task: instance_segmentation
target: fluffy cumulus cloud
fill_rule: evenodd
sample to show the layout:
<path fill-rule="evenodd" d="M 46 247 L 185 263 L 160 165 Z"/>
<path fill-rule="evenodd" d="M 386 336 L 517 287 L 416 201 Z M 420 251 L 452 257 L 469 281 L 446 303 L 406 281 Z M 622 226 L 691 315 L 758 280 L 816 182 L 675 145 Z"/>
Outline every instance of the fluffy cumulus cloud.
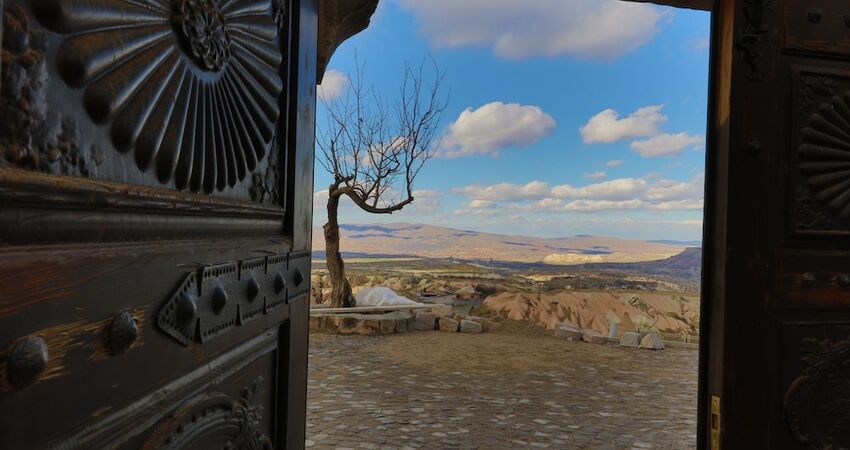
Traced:
<path fill-rule="evenodd" d="M 652 105 L 641 108 L 625 117 L 621 117 L 615 109 L 607 109 L 591 117 L 587 123 L 579 129 L 584 143 L 611 143 L 627 139 L 652 136 L 659 133 L 659 126 L 666 122 L 668 118 L 661 111 L 664 105 Z"/>
<path fill-rule="evenodd" d="M 492 102 L 474 110 L 469 108 L 462 112 L 455 122 L 450 124 L 442 142 L 441 155 L 447 158 L 454 158 L 472 155 L 482 155 L 497 156 L 503 149 L 513 147 L 526 147 L 535 143 L 552 133 L 556 126 L 555 119 L 536 106 L 513 103 Z"/>
<path fill-rule="evenodd" d="M 465 196 L 475 200 L 488 200 L 493 202 L 511 200 L 523 200 L 544 197 L 551 191 L 547 183 L 538 181 L 532 181 L 524 185 L 519 185 L 511 183 L 502 183 L 486 186 L 474 185 L 453 189 L 454 192 Z"/>
<path fill-rule="evenodd" d="M 607 177 L 607 176 L 606 172 L 602 171 L 598 171 L 590 173 L 585 173 L 582 177 L 589 179 L 602 179 Z"/>
<path fill-rule="evenodd" d="M 583 58 L 611 60 L 634 51 L 652 40 L 669 11 L 655 6 L 611 0 L 400 0 L 401 5 L 413 11 L 418 19 L 423 32 L 435 46 L 447 48 L 470 47 L 488 47 L 499 57 L 518 60 L 537 57 L 569 56 Z"/>
<path fill-rule="evenodd" d="M 642 140 L 638 140 L 631 143 L 630 147 L 643 157 L 650 158 L 668 156 L 678 156 L 686 148 L 702 149 L 705 144 L 705 138 L 701 135 L 691 135 L 686 133 L 668 134 L 665 133 Z"/>
<path fill-rule="evenodd" d="M 609 168 L 614 168 L 622 166 L 624 162 L 623 160 L 610 160 L 606 162 L 605 166 Z"/>
<path fill-rule="evenodd" d="M 322 101 L 330 101 L 342 95 L 349 84 L 349 79 L 346 74 L 334 69 L 330 69 L 325 73 L 321 84 L 317 86 L 317 96 Z"/>
<path fill-rule="evenodd" d="M 646 189 L 648 183 L 647 180 L 639 178 L 621 178 L 618 179 L 576 187 L 569 185 L 563 185 L 555 186 L 551 191 L 551 195 L 555 197 L 562 198 L 597 199 L 610 200 L 628 200 L 634 198 Z"/>
<path fill-rule="evenodd" d="M 502 183 L 486 186 L 474 185 L 455 189 L 454 192 L 470 199 L 464 210 L 486 210 L 488 215 L 494 215 L 498 212 L 506 214 L 519 211 L 527 213 L 623 211 L 697 211 L 702 209 L 704 176 L 700 174 L 687 181 L 670 180 L 651 175 L 640 178 L 623 178 L 589 184 L 582 186 L 560 185 L 552 187 L 543 182 L 535 181 L 524 184 Z"/>

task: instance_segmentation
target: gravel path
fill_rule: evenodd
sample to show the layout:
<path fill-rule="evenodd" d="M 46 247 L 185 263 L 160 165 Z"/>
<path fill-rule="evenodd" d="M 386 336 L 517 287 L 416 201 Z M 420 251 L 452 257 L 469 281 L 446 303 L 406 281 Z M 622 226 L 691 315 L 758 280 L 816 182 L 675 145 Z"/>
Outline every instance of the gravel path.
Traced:
<path fill-rule="evenodd" d="M 411 448 L 434 449 L 694 449 L 695 445 L 697 377 L 697 351 L 672 349 L 657 352 L 564 341 L 548 337 L 517 336 L 501 332 L 473 335 L 433 332 L 421 332 L 404 335 L 376 336 L 341 336 L 318 334 L 311 336 L 309 374 L 307 447 L 314 449 L 392 449 Z"/>

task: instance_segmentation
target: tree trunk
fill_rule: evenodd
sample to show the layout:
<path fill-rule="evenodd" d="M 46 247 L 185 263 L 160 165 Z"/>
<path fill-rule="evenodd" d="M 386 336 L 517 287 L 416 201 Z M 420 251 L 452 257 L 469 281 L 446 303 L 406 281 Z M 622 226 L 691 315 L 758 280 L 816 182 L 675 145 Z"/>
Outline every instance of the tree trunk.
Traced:
<path fill-rule="evenodd" d="M 345 275 L 344 263 L 340 253 L 340 239 L 338 218 L 339 196 L 334 185 L 329 189 L 328 210 L 328 222 L 323 226 L 326 245 L 326 259 L 327 267 L 331 280 L 332 289 L 331 298 L 331 307 L 337 308 L 342 307 L 349 307 L 354 305 L 351 286 Z"/>

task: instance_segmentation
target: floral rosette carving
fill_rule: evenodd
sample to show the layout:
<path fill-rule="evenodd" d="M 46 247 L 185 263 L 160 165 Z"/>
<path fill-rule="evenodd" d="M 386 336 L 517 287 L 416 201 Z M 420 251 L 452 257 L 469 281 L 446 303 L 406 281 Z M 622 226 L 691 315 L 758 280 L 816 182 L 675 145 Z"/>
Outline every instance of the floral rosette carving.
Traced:
<path fill-rule="evenodd" d="M 790 429 L 798 441 L 812 449 L 837 449 L 850 447 L 850 339 L 836 342 L 829 340 L 805 339 L 802 343 L 802 361 L 806 366 L 802 374 L 791 385 L 785 398 L 785 410 Z"/>
<path fill-rule="evenodd" d="M 215 1 L 211 0 L 181 0 L 179 4 L 180 13 L 179 18 L 179 26 L 197 63 L 204 69 L 214 71 L 220 71 L 230 59 L 231 38 L 225 26 L 224 18 Z"/>
<path fill-rule="evenodd" d="M 283 83 L 279 70 L 282 60 L 279 28 L 275 21 L 276 0 L 32 0 L 32 7 L 36 18 L 49 30 L 66 36 L 55 50 L 56 65 L 67 86 L 82 90 L 83 107 L 93 122 L 108 127 L 113 145 L 121 153 L 133 153 L 136 165 L 142 171 L 154 171 L 159 181 L 181 190 L 210 193 L 232 187 L 246 179 L 268 155 L 274 140 Z"/>

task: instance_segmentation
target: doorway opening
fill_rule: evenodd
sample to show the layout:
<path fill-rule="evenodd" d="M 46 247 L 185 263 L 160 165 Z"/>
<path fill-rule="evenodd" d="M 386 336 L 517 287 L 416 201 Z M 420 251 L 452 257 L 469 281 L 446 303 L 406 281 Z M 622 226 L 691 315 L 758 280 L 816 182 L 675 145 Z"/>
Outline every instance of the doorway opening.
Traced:
<path fill-rule="evenodd" d="M 314 260 L 307 442 L 313 448 L 369 446 L 491 448 L 696 448 L 700 330 L 707 310 L 701 300 L 710 13 L 644 4 L 588 1 L 529 12 L 538 2 L 485 14 L 463 5 L 455 9 L 412 0 L 381 7 L 371 28 L 338 51 L 319 90 L 320 99 L 329 105 L 361 82 L 391 99 L 398 91 L 400 66 L 430 53 L 452 91 L 433 157 L 424 167 L 413 191 L 414 203 L 389 217 L 370 215 L 351 202 L 340 204 L 340 247 L 358 310 L 341 311 L 325 306 L 334 284 L 325 265 L 324 213 L 331 190 L 317 190 L 314 208 Z M 317 163 L 316 184 L 321 188 L 334 182 Z M 319 134 L 328 115 L 319 108 Z M 396 302 L 394 294 L 417 303 Z M 475 11 L 477 22 L 464 15 Z"/>

